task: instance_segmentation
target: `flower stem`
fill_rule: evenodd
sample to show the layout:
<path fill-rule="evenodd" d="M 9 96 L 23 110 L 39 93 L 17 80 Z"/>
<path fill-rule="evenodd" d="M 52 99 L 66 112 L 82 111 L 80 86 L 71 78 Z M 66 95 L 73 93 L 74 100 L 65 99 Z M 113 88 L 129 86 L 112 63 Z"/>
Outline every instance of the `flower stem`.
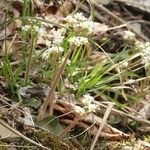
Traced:
<path fill-rule="evenodd" d="M 50 116 L 54 115 L 53 114 L 53 110 L 54 100 L 53 102 L 54 98 L 54 94 L 57 86 L 57 82 L 58 83 L 65 68 L 67 61 L 70 56 L 71 53 L 73 49 L 73 45 L 72 47 L 71 45 L 67 53 L 66 54 L 65 59 L 62 64 L 58 69 L 59 70 L 57 70 L 52 83 L 51 88 L 48 94 L 48 95 L 45 100 L 39 111 L 38 118 L 39 121 L 43 119 L 43 116 L 48 106 L 50 107 L 49 112 L 50 112 Z"/>
<path fill-rule="evenodd" d="M 33 34 L 31 34 L 31 49 L 30 49 L 28 61 L 25 74 L 24 85 L 25 87 L 28 83 L 29 77 L 30 66 L 31 67 L 32 56 L 35 43 L 35 39 Z"/>

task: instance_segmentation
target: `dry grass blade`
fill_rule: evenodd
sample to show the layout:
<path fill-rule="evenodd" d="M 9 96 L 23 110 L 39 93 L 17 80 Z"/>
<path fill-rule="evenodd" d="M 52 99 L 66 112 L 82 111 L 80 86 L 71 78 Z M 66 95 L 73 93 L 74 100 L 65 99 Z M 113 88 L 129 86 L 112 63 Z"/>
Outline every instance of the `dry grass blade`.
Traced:
<path fill-rule="evenodd" d="M 92 142 L 90 150 L 93 150 L 97 141 L 102 130 L 106 123 L 108 117 L 111 112 L 112 109 L 114 104 L 113 103 L 109 103 L 109 104 L 105 113 L 102 121 L 100 125 L 97 133 L 94 138 L 93 143 Z"/>
<path fill-rule="evenodd" d="M 122 118 L 129 118 L 134 120 L 142 124 L 143 125 L 150 125 L 150 121 L 145 119 L 135 117 L 134 115 L 126 113 L 122 111 L 116 109 L 112 109 L 111 115 L 112 114 L 113 115 L 117 115 L 118 117 L 118 115 Z M 103 111 L 108 107 L 103 104 L 99 103 L 98 104 L 102 107 L 101 110 L 97 111 L 100 113 L 101 113 L 105 112 Z"/>

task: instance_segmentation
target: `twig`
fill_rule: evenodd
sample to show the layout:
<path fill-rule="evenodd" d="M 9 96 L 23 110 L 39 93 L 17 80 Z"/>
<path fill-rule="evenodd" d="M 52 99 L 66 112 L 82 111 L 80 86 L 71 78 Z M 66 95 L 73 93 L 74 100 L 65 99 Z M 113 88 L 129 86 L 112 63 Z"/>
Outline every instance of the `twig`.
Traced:
<path fill-rule="evenodd" d="M 93 150 L 98 139 L 102 130 L 106 123 L 108 117 L 111 112 L 112 109 L 114 104 L 113 103 L 109 103 L 109 104 L 105 113 L 102 121 L 100 125 L 97 133 L 94 138 L 93 143 L 92 142 L 90 150 Z"/>
<path fill-rule="evenodd" d="M 112 115 L 116 115 L 123 116 L 125 118 L 129 118 L 134 120 L 144 125 L 150 125 L 150 121 L 146 120 L 147 119 L 138 118 L 130 114 L 126 113 L 125 113 L 122 111 L 116 109 L 112 109 L 111 115 L 112 113 Z M 95 103 L 98 104 L 102 107 L 104 107 L 99 110 L 96 111 L 100 113 L 102 112 L 103 114 L 105 108 L 106 110 L 107 106 L 105 106 L 105 105 L 98 102 Z"/>
<path fill-rule="evenodd" d="M 19 146 L 19 145 L 12 145 L 10 144 L 10 145 L 6 145 L 6 144 L 0 144 L 0 147 L 10 147 L 10 150 L 11 148 L 22 148 L 23 150 L 24 148 L 28 148 L 29 149 L 30 148 L 31 149 L 31 148 L 36 148 L 36 146 Z M 4 148 L 5 149 L 5 148 Z M 9 148 L 8 149 L 9 149 Z"/>
<path fill-rule="evenodd" d="M 126 24 L 138 23 L 142 23 L 145 24 L 150 25 L 150 21 L 144 20 L 134 20 L 126 22 Z"/>
<path fill-rule="evenodd" d="M 150 76 L 145 77 L 134 80 L 130 80 L 126 82 L 123 83 L 123 85 L 126 85 L 135 83 L 148 79 L 150 79 Z"/>
<path fill-rule="evenodd" d="M 46 147 L 41 144 L 34 141 L 25 136 L 18 131 L 14 129 L 3 121 L 1 120 L 0 119 L 0 124 L 7 128 L 8 129 L 22 138 L 30 143 L 39 147 L 43 149 L 50 150 L 52 149 Z"/>

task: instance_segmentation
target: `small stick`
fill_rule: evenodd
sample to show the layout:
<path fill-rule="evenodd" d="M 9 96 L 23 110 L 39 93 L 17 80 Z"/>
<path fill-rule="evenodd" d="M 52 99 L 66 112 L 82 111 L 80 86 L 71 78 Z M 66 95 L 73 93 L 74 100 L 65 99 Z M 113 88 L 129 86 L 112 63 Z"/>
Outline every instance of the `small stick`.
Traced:
<path fill-rule="evenodd" d="M 30 143 L 39 147 L 43 149 L 50 150 L 52 149 L 46 147 L 41 144 L 34 141 L 25 136 L 18 131 L 14 129 L 10 126 L 0 119 L 0 124 L 8 129 L 14 133 L 22 138 Z"/>
<path fill-rule="evenodd" d="M 106 123 L 108 117 L 111 112 L 112 109 L 114 104 L 113 103 L 109 103 L 108 107 L 107 108 L 101 123 L 99 127 L 98 131 L 94 138 L 93 143 L 92 142 L 90 150 L 93 150 L 98 139 L 102 130 Z"/>

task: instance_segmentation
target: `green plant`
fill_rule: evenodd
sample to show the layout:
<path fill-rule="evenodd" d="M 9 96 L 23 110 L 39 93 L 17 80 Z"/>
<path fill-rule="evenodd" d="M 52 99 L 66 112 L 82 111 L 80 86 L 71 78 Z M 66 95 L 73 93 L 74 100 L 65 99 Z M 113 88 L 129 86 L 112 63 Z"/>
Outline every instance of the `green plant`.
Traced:
<path fill-rule="evenodd" d="M 29 16 L 32 14 L 31 10 L 32 12 L 31 5 L 31 1 L 29 0 L 24 0 L 23 3 L 22 16 Z"/>

